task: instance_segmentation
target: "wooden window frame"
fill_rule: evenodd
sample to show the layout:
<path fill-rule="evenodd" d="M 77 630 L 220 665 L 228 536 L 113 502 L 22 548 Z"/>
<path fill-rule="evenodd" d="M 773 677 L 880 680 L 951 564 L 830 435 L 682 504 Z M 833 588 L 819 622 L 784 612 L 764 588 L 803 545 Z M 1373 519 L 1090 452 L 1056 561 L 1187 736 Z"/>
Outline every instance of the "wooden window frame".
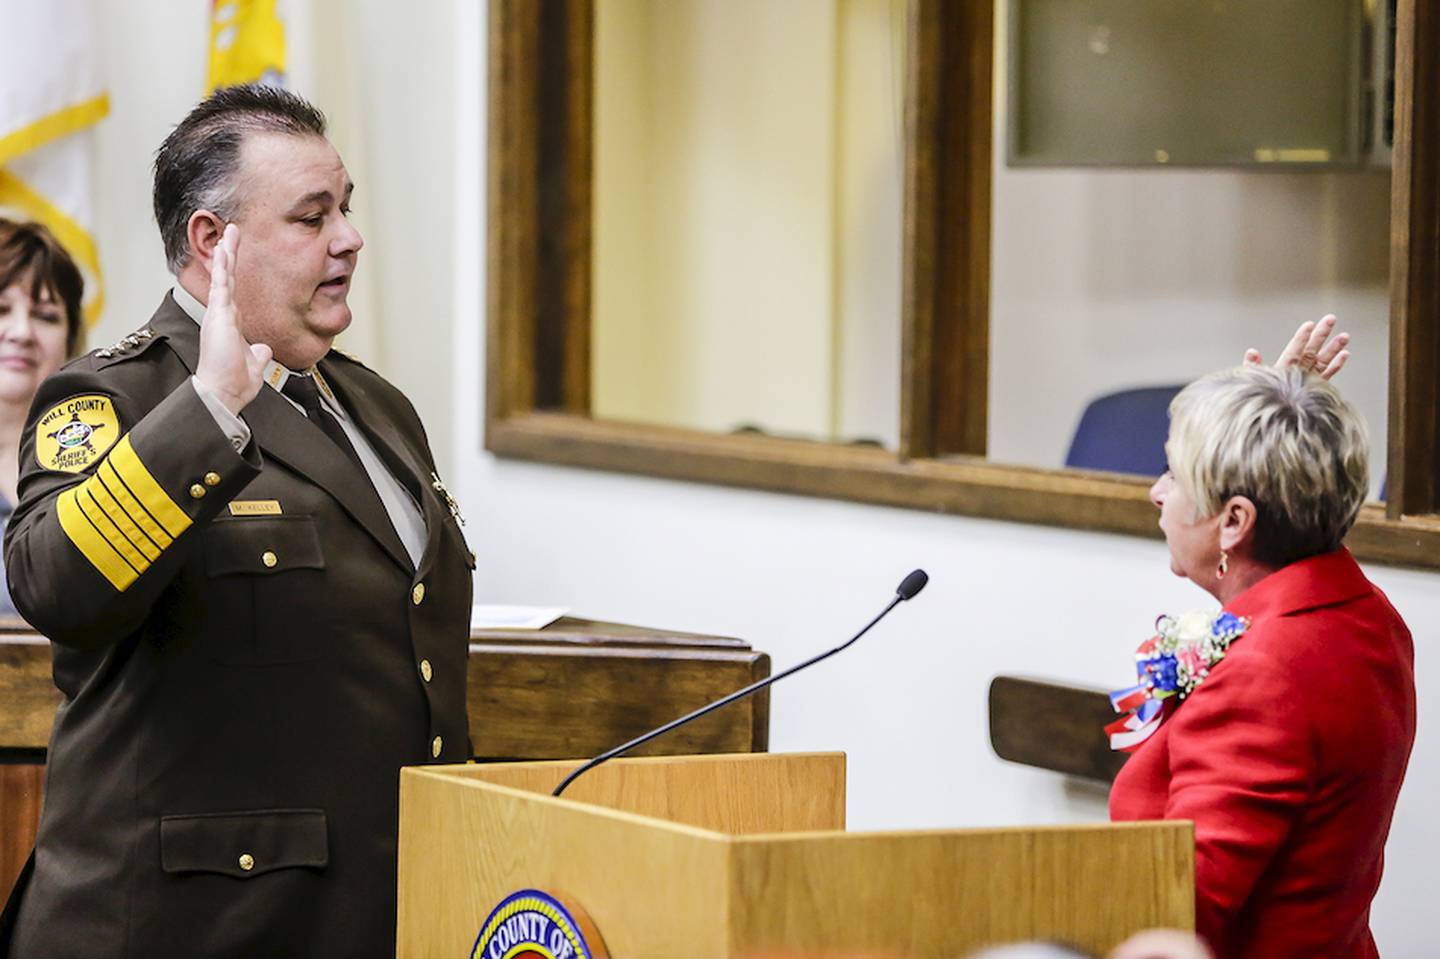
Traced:
<path fill-rule="evenodd" d="M 901 434 L 897 451 L 591 419 L 590 412 L 591 236 L 594 0 L 489 0 L 488 246 L 486 448 L 503 457 L 1064 527 L 1157 537 L 1156 515 L 1143 480 L 1106 473 L 1000 465 L 984 460 L 987 426 L 993 25 L 993 4 L 911 0 L 908 15 L 902 329 Z M 1440 233 L 1440 96 L 1414 93 L 1440 90 L 1440 0 L 1400 0 L 1397 17 L 1396 116 L 1392 187 L 1388 502 L 1366 507 L 1346 543 L 1363 560 L 1440 570 Z"/>

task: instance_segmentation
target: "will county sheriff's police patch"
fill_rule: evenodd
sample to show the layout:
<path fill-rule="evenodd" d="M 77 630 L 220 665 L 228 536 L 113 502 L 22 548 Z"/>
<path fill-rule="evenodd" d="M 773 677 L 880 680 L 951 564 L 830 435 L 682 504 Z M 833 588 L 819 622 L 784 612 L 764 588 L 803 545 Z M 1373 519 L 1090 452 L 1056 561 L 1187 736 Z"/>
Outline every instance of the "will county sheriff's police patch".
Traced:
<path fill-rule="evenodd" d="M 120 437 L 118 420 L 110 397 L 98 394 L 73 396 L 54 406 L 41 417 L 36 426 L 35 447 L 38 463 L 49 470 L 79 473 L 97 461 Z"/>

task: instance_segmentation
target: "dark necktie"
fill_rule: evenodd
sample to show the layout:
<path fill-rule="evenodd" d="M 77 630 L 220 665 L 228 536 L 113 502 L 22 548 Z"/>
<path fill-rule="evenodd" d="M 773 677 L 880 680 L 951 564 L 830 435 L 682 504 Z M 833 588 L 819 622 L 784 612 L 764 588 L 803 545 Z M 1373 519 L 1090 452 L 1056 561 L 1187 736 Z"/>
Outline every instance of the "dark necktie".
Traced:
<path fill-rule="evenodd" d="M 320 427 L 357 467 L 362 475 L 369 476 L 362 462 L 340 423 L 322 404 L 318 388 L 311 375 L 292 374 L 287 378 L 281 392 L 300 406 L 311 422 Z"/>

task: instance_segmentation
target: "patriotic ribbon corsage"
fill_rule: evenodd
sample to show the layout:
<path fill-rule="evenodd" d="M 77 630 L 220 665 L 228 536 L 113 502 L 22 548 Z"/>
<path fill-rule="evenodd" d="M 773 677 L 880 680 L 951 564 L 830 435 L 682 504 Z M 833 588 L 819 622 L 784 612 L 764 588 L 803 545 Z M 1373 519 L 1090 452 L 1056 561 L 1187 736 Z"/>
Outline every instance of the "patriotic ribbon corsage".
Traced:
<path fill-rule="evenodd" d="M 1250 621 L 1227 612 L 1212 613 L 1195 611 L 1176 617 L 1163 615 L 1156 621 L 1156 635 L 1142 644 L 1136 652 L 1138 684 L 1110 693 L 1110 699 L 1116 713 L 1129 713 L 1105 727 L 1112 749 L 1129 752 L 1137 748 L 1157 730 L 1164 718 L 1167 699 L 1182 700 L 1202 684 L 1212 667 L 1223 659 L 1230 644 L 1245 632 Z"/>

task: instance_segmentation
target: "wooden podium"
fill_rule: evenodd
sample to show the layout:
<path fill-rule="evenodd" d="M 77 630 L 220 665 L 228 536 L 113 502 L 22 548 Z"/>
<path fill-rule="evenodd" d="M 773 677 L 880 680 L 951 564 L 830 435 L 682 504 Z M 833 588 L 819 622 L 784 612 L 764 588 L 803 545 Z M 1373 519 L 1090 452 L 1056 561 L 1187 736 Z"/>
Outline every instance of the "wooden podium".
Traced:
<path fill-rule="evenodd" d="M 752 754 L 616 760 L 590 771 L 557 800 L 548 793 L 576 763 L 547 762 L 406 768 L 401 777 L 397 956 L 404 959 L 469 957 L 486 919 L 501 901 L 519 890 L 538 889 L 586 912 L 613 959 L 722 959 L 763 954 L 884 956 L 908 959 L 959 959 L 983 945 L 1037 939 L 1064 941 L 1104 952 L 1143 927 L 1194 928 L 1193 827 L 1189 822 L 871 833 L 845 833 L 845 760 L 842 754 Z"/>

